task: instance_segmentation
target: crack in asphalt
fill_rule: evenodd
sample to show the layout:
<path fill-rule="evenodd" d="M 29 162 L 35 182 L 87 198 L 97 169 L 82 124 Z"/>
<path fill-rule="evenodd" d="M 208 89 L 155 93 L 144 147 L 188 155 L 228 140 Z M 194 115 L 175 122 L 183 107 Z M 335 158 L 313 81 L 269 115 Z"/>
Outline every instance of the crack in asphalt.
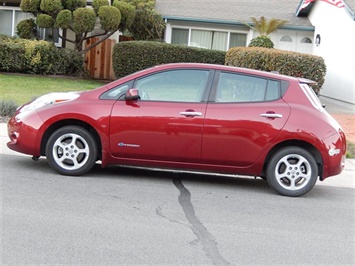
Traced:
<path fill-rule="evenodd" d="M 203 249 L 208 258 L 210 258 L 213 264 L 229 264 L 221 255 L 217 246 L 217 242 L 213 236 L 209 233 L 207 229 L 199 220 L 195 213 L 195 211 L 191 201 L 191 194 L 189 190 L 185 187 L 180 179 L 173 179 L 173 183 L 177 188 L 180 192 L 178 199 L 187 219 L 192 226 L 190 226 L 193 232 L 197 237 L 197 241 L 201 242 L 203 246 Z"/>

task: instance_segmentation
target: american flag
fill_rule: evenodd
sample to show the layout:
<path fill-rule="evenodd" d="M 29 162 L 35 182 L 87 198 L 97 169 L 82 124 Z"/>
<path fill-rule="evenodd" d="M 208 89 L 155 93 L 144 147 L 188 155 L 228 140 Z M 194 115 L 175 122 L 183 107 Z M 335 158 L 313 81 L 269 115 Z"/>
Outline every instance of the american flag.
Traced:
<path fill-rule="evenodd" d="M 316 0 L 304 0 L 300 8 L 300 9 L 304 9 L 305 8 L 311 3 L 315 1 Z"/>
<path fill-rule="evenodd" d="M 320 1 L 326 2 L 335 6 L 339 8 L 344 8 L 345 6 L 344 2 L 342 1 L 344 0 L 322 0 Z M 300 8 L 301 9 L 306 8 L 310 3 L 315 2 L 315 0 L 304 0 Z"/>
<path fill-rule="evenodd" d="M 321 0 L 321 1 L 329 3 L 339 8 L 344 8 L 345 6 L 344 2 L 342 1 L 344 0 Z"/>

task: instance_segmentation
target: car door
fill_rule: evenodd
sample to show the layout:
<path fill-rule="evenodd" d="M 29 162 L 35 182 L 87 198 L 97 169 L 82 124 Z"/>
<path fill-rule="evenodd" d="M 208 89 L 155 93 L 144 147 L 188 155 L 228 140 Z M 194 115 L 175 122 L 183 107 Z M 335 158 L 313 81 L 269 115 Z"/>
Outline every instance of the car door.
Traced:
<path fill-rule="evenodd" d="M 208 104 L 203 135 L 202 154 L 202 159 L 204 163 L 219 165 L 224 165 L 240 167 L 247 167 L 254 163 L 257 159 L 272 143 L 286 123 L 290 113 L 290 108 L 281 98 L 282 91 L 281 88 L 281 81 L 268 79 L 261 77 L 244 75 L 236 73 L 221 72 L 212 94 L 213 99 Z"/>
<path fill-rule="evenodd" d="M 118 100 L 113 106 L 110 125 L 110 147 L 113 157 L 143 160 L 187 162 L 196 162 L 201 160 L 201 145 L 203 124 L 206 110 L 208 93 L 211 86 L 210 78 L 213 73 L 207 69 L 174 69 L 148 75 L 135 80 L 133 87 L 139 91 L 140 99 L 136 101 Z"/>

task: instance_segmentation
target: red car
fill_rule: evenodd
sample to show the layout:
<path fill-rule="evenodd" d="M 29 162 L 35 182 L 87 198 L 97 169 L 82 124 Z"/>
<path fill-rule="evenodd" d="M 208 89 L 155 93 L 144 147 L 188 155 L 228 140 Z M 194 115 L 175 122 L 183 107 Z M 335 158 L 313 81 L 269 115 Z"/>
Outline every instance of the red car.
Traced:
<path fill-rule="evenodd" d="M 325 110 L 310 86 L 313 81 L 261 71 L 218 65 L 181 63 L 157 66 L 125 77 L 91 91 L 48 94 L 20 107 L 8 123 L 8 133 L 11 140 L 7 145 L 13 150 L 38 157 L 46 155 L 49 166 L 62 175 L 82 175 L 89 171 L 98 160 L 103 167 L 112 164 L 189 171 L 198 171 L 253 176 L 264 178 L 280 194 L 288 196 L 300 196 L 310 191 L 317 181 L 340 173 L 344 167 L 346 148 L 346 138 L 340 126 Z"/>

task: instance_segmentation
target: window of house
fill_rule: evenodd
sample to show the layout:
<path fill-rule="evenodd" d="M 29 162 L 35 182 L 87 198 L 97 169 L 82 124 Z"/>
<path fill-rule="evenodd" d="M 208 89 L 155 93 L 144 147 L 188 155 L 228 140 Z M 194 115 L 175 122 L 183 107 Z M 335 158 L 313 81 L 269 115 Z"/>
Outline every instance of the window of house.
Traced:
<path fill-rule="evenodd" d="M 247 34 L 241 33 L 235 33 L 224 31 L 203 30 L 199 29 L 192 29 L 172 28 L 172 34 L 171 43 L 178 44 L 182 44 L 197 47 L 209 49 L 226 51 L 228 49 L 232 47 L 239 46 L 246 46 L 247 38 Z"/>
<path fill-rule="evenodd" d="M 12 9 L 4 9 L 0 10 L 0 34 L 11 36 L 17 36 L 17 24 L 23 20 L 33 18 L 33 14 L 24 12 L 16 8 Z M 40 39 L 49 41 L 53 41 L 56 46 L 61 46 L 61 39 L 59 38 L 59 34 L 60 30 L 56 29 L 52 30 L 53 29 L 40 29 L 39 31 Z"/>
<path fill-rule="evenodd" d="M 54 42 L 55 45 L 60 46 L 61 46 L 61 40 L 59 37 L 59 32 L 62 31 L 58 29 L 42 28 L 39 31 L 40 39 L 42 40 L 51 41 L 49 42 Z"/>
<path fill-rule="evenodd" d="M 20 21 L 34 17 L 31 15 L 33 14 L 22 12 L 21 10 L 11 9 L 6 9 L 4 10 L 0 10 L 0 34 L 2 34 L 10 36 L 16 36 L 17 32 L 17 26 Z"/>
<path fill-rule="evenodd" d="M 188 45 L 189 31 L 188 29 L 182 29 L 174 28 L 173 31 L 171 43 L 183 45 Z"/>
<path fill-rule="evenodd" d="M 230 33 L 230 37 L 229 48 L 240 46 L 244 47 L 245 46 L 246 46 L 247 39 L 247 35 L 246 34 L 238 33 Z"/>
<path fill-rule="evenodd" d="M 17 34 L 17 28 L 16 28 L 19 22 L 22 22 L 20 21 L 28 19 L 33 18 L 33 15 L 32 14 L 23 12 L 19 10 L 15 10 L 15 25 L 14 34 Z"/>
<path fill-rule="evenodd" d="M 202 30 L 191 30 L 191 39 L 190 46 L 218 50 L 226 50 L 227 44 L 227 40 L 228 36 L 227 32 L 212 31 Z"/>
<path fill-rule="evenodd" d="M 12 36 L 13 30 L 13 11 L 11 10 L 0 10 L 0 34 L 9 35 L 7 36 Z"/>
<path fill-rule="evenodd" d="M 312 44 L 312 40 L 310 38 L 306 37 L 304 37 L 301 41 L 301 43 L 305 43 Z"/>
<path fill-rule="evenodd" d="M 292 38 L 289 36 L 283 36 L 280 40 L 280 41 L 287 42 L 292 42 Z"/>

